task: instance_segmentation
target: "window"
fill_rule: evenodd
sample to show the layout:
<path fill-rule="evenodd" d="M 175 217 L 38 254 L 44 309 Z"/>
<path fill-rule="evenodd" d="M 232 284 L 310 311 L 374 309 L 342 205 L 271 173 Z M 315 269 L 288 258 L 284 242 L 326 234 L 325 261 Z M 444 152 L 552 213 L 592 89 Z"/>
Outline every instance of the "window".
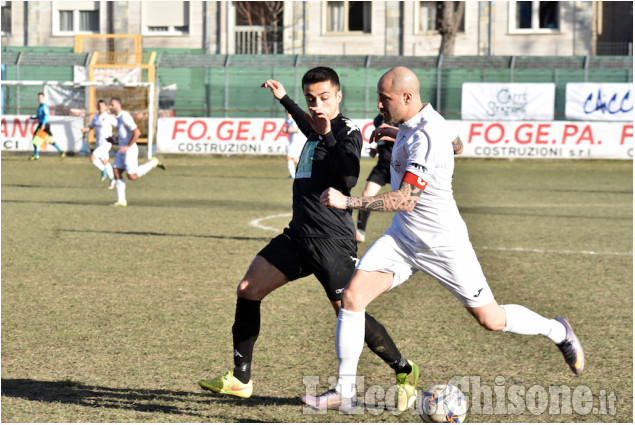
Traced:
<path fill-rule="evenodd" d="M 418 31 L 421 32 L 433 31 L 437 30 L 437 26 L 436 22 L 437 18 L 437 6 L 435 1 L 420 1 L 418 10 L 419 14 L 419 20 Z"/>
<path fill-rule="evenodd" d="M 187 35 L 189 32 L 189 1 L 164 1 L 160 2 L 144 1 L 142 5 L 143 34 L 148 35 Z"/>
<path fill-rule="evenodd" d="M 3 1 L 1 8 L 1 30 L 3 34 L 11 33 L 11 1 Z"/>
<path fill-rule="evenodd" d="M 326 28 L 327 32 L 336 32 L 341 33 L 352 32 L 371 33 L 372 1 L 328 1 L 326 7 Z"/>
<path fill-rule="evenodd" d="M 52 3 L 53 23 L 53 35 L 71 35 L 77 33 L 100 33 L 100 8 L 98 0 L 94 2 L 86 1 L 59 1 Z"/>
<path fill-rule="evenodd" d="M 509 16 L 510 32 L 521 33 L 550 33 L 559 31 L 560 25 L 560 13 L 558 1 L 514 1 L 510 3 Z"/>
<path fill-rule="evenodd" d="M 456 10 L 456 2 L 430 1 L 419 1 L 416 11 L 417 15 L 417 33 L 436 32 L 441 28 L 443 8 L 454 5 Z M 463 9 L 463 13 L 460 19 L 457 32 L 465 32 L 465 9 Z"/>
<path fill-rule="evenodd" d="M 88 11 L 81 10 L 83 11 L 79 11 L 79 28 L 80 32 L 98 32 L 99 26 L 99 12 L 94 10 Z"/>

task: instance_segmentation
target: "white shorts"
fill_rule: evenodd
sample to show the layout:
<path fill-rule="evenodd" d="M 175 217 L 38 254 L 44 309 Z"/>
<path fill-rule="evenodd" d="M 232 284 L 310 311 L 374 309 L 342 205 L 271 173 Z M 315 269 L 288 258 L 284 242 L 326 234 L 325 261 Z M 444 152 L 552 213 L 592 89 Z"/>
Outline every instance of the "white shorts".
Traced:
<path fill-rule="evenodd" d="M 287 151 L 287 156 L 293 158 L 300 158 L 301 154 L 302 151 L 305 144 L 306 140 L 302 140 L 296 137 L 288 146 Z"/>
<path fill-rule="evenodd" d="M 138 170 L 138 146 L 136 143 L 127 150 L 125 154 L 123 154 L 118 150 L 115 156 L 115 159 L 113 164 L 113 168 L 124 169 L 128 175 L 133 174 L 137 174 Z"/>
<path fill-rule="evenodd" d="M 109 152 L 112 146 L 113 145 L 109 142 L 103 141 L 92 153 L 97 159 L 106 160 L 110 159 L 109 158 Z"/>
<path fill-rule="evenodd" d="M 406 281 L 415 271 L 420 270 L 434 278 L 444 287 L 452 293 L 465 307 L 478 307 L 483 306 L 493 301 L 494 297 L 483 273 L 475 253 L 469 241 L 457 247 L 443 248 L 414 249 L 386 232 L 368 249 L 357 265 L 357 269 L 368 271 L 376 271 L 394 274 L 391 289 Z"/>

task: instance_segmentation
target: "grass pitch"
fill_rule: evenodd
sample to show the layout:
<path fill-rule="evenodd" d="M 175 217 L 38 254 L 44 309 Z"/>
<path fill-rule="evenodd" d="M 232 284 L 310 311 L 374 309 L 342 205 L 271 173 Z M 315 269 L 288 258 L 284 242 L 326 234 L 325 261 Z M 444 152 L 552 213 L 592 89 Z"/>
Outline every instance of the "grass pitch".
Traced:
<path fill-rule="evenodd" d="M 263 301 L 261 335 L 256 345 L 253 372 L 256 393 L 248 400 L 237 400 L 201 391 L 195 381 L 223 374 L 232 367 L 231 327 L 234 315 L 235 289 L 255 254 L 288 223 L 291 204 L 291 181 L 286 179 L 286 165 L 281 157 L 167 157 L 165 173 L 157 168 L 137 182 L 128 182 L 128 208 L 108 208 L 115 199 L 86 157 L 46 157 L 30 163 L 25 156 L 2 155 L 2 422 L 420 422 L 416 411 L 395 415 L 381 404 L 395 379 L 390 369 L 365 348 L 358 372 L 364 379 L 366 406 L 362 415 L 309 414 L 298 400 L 308 386 L 324 392 L 337 367 L 334 349 L 335 317 L 319 283 L 312 277 L 288 284 Z M 568 370 L 559 351 L 545 338 L 493 333 L 482 330 L 450 294 L 422 273 L 372 303 L 368 311 L 384 323 L 405 356 L 421 366 L 420 388 L 457 376 L 468 381 L 469 422 L 631 422 L 633 418 L 633 167 L 629 161 L 514 161 L 458 159 L 455 174 L 455 195 L 486 276 L 500 304 L 520 303 L 548 317 L 562 314 L 570 319 L 586 350 L 587 366 L 579 378 Z M 373 213 L 369 219 L 368 240 L 375 240 L 390 223 L 391 214 Z M 375 160 L 363 160 L 360 182 L 353 193 L 360 194 Z M 554 399 L 551 389 L 571 393 Z"/>

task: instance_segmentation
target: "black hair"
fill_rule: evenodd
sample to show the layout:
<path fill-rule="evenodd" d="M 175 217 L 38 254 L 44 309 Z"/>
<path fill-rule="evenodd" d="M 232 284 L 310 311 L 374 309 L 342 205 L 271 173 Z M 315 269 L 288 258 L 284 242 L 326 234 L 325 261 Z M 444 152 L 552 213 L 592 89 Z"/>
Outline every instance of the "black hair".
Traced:
<path fill-rule="evenodd" d="M 40 95 L 44 96 L 44 93 L 43 92 L 39 92 L 38 95 L 39 97 Z"/>
<path fill-rule="evenodd" d="M 120 98 L 118 97 L 112 97 L 111 100 L 112 102 L 113 100 L 117 102 L 121 105 L 122 105 L 122 102 Z"/>
<path fill-rule="evenodd" d="M 106 101 L 102 99 L 99 99 L 97 102 L 97 104 L 102 104 L 100 103 L 106 104 Z"/>
<path fill-rule="evenodd" d="M 338 75 L 334 70 L 328 67 L 320 66 L 311 69 L 305 73 L 302 79 L 302 88 L 306 85 L 322 82 L 329 81 L 332 85 L 336 86 L 339 91 L 340 87 L 340 83 Z"/>

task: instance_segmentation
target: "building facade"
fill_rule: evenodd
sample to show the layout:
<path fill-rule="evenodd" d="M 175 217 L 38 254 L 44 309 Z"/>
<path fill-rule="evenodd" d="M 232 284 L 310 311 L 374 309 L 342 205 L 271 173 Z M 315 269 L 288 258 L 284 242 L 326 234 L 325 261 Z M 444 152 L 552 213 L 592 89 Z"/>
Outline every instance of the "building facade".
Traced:
<path fill-rule="evenodd" d="M 207 1 L 102 1 L 2 1 L 2 46 L 73 47 L 74 34 L 142 34 L 144 49 L 162 48 L 201 49 L 210 54 L 268 54 L 430 56 L 438 55 L 442 37 L 439 32 L 443 7 L 452 7 L 461 11 L 455 22 L 457 30 L 454 46 L 454 55 L 477 56 L 487 55 L 554 56 L 609 54 L 632 55 L 633 2 L 571 1 L 467 1 L 459 8 L 459 2 L 411 1 L 273 1 L 255 2 Z"/>

